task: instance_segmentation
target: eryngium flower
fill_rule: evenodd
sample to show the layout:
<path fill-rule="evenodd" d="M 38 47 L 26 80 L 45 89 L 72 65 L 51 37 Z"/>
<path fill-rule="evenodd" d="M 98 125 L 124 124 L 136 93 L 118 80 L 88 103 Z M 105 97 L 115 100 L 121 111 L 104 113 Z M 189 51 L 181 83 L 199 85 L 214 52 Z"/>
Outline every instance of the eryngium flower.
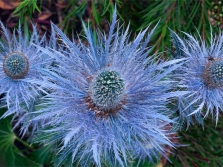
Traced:
<path fill-rule="evenodd" d="M 43 68 L 50 64 L 50 58 L 47 58 L 45 54 L 37 53 L 38 50 L 31 44 L 34 43 L 37 45 L 46 45 L 45 36 L 40 40 L 35 26 L 33 26 L 33 32 L 30 38 L 26 37 L 22 35 L 21 26 L 11 34 L 5 27 L 2 22 L 0 22 L 2 31 L 2 40 L 0 43 L 0 94 L 4 94 L 4 98 L 1 99 L 1 107 L 7 107 L 8 109 L 6 113 L 1 117 L 5 117 L 11 114 L 23 112 L 25 109 L 29 110 L 31 101 L 41 94 L 43 90 L 34 82 L 41 79 L 41 73 L 39 73 L 39 68 Z M 56 43 L 51 38 L 50 42 L 52 46 Z"/>
<path fill-rule="evenodd" d="M 172 81 L 168 80 L 167 75 L 182 64 L 177 64 L 180 60 L 165 62 L 155 63 L 153 58 L 147 58 L 148 54 L 150 50 L 147 45 L 154 30 L 146 36 L 147 29 L 139 33 L 132 42 L 129 41 L 128 30 L 124 31 L 121 27 L 117 26 L 117 31 L 115 28 L 116 22 L 116 11 L 115 11 L 108 36 L 100 32 L 96 35 L 97 39 L 95 40 L 90 29 L 84 26 L 88 46 L 85 46 L 80 40 L 78 45 L 71 42 L 54 24 L 53 26 L 68 50 L 58 52 L 52 49 L 46 49 L 37 46 L 40 50 L 53 58 L 57 61 L 56 65 L 49 70 L 44 70 L 44 80 L 52 82 L 53 91 L 44 97 L 45 103 L 39 106 L 40 110 L 34 113 L 39 115 L 32 120 L 45 119 L 49 119 L 48 123 L 43 130 L 38 132 L 34 141 L 48 144 L 58 142 L 62 144 L 56 159 L 56 164 L 61 165 L 64 161 L 68 161 L 70 156 L 70 163 L 76 163 L 82 166 L 89 166 L 92 162 L 99 166 L 106 163 L 106 166 L 128 166 L 131 161 L 135 159 L 144 160 L 148 157 L 151 162 L 154 158 L 159 158 L 159 155 L 165 153 L 164 145 L 173 146 L 168 138 L 168 131 L 166 127 L 173 122 L 169 117 L 170 113 L 165 105 L 169 102 L 167 100 L 180 92 L 171 92 Z"/>
<path fill-rule="evenodd" d="M 177 53 L 173 54 L 186 58 L 185 64 L 177 69 L 177 77 L 180 81 L 178 86 L 183 89 L 189 92 L 180 98 L 178 108 L 181 115 L 187 120 L 187 124 L 193 123 L 192 115 L 195 115 L 195 119 L 200 123 L 203 124 L 202 118 L 206 116 L 210 113 L 212 117 L 216 116 L 216 122 L 217 124 L 219 114 L 223 109 L 223 78 L 222 74 L 223 68 L 223 52 L 222 48 L 223 42 L 223 38 L 222 34 L 213 37 L 211 31 L 210 43 L 208 47 L 204 40 L 197 40 L 192 36 L 184 32 L 187 38 L 183 40 L 179 38 L 175 32 L 171 32 L 173 40 Z"/>

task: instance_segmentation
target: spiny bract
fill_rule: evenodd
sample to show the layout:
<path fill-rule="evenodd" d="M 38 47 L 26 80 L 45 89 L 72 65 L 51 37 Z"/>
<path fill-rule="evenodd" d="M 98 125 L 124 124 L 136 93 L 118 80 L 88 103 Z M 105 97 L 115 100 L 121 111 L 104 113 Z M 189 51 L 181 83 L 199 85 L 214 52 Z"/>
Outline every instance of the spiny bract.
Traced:
<path fill-rule="evenodd" d="M 196 120 L 203 125 L 203 118 L 210 113 L 212 117 L 216 116 L 216 123 L 218 122 L 218 118 L 219 114 L 223 109 L 223 51 L 222 47 L 223 43 L 223 35 L 213 36 L 211 31 L 210 43 L 208 47 L 204 40 L 197 40 L 192 36 L 186 33 L 183 33 L 188 37 L 183 40 L 175 33 L 171 31 L 172 36 L 176 51 L 173 55 L 182 57 L 186 58 L 184 65 L 176 70 L 176 75 L 179 80 L 179 87 L 189 93 L 179 98 L 178 108 L 182 117 L 187 120 L 188 127 L 193 121 L 192 117 L 194 114 Z"/>
<path fill-rule="evenodd" d="M 31 44 L 34 43 L 37 45 L 45 46 L 47 43 L 53 47 L 56 43 L 55 39 L 50 39 L 50 42 L 46 42 L 45 38 L 44 36 L 41 40 L 38 34 L 35 26 L 33 26 L 33 32 L 31 35 L 30 39 L 22 34 L 21 25 L 16 31 L 15 29 L 11 35 L 2 22 L 0 22 L 2 31 L 3 32 L 1 37 L 2 39 L 0 43 L 0 94 L 4 94 L 4 96 L 1 100 L 1 107 L 6 107 L 9 109 L 3 114 L 2 118 L 15 113 L 15 116 L 22 113 L 26 110 L 30 110 L 31 104 L 34 99 L 39 96 L 44 92 L 36 81 L 41 80 L 42 75 L 39 71 L 39 69 L 50 65 L 52 61 L 49 57 L 41 53 L 37 53 L 38 49 Z"/>
<path fill-rule="evenodd" d="M 88 45 L 86 46 L 79 40 L 78 45 L 71 42 L 55 25 L 51 25 L 54 27 L 67 49 L 58 51 L 51 49 L 47 49 L 37 46 L 36 47 L 56 60 L 55 66 L 48 70 L 43 70 L 45 81 L 51 81 L 52 92 L 44 97 L 45 102 L 39 111 L 33 113 L 39 115 L 32 120 L 49 119 L 43 130 L 38 131 L 34 141 L 48 144 L 62 141 L 62 145 L 56 159 L 56 164 L 61 165 L 64 161 L 68 161 L 70 156 L 70 163 L 76 163 L 82 166 L 89 166 L 90 163 L 94 163 L 98 166 L 127 166 L 135 159 L 144 160 L 148 157 L 150 161 L 165 153 L 165 145 L 173 147 L 168 138 L 168 130 L 169 124 L 174 122 L 169 117 L 171 114 L 165 106 L 170 98 L 180 94 L 180 92 L 171 92 L 172 82 L 167 77 L 171 72 L 181 65 L 180 60 L 176 60 L 165 62 L 155 63 L 154 58 L 147 58 L 150 49 L 146 47 L 155 28 L 146 36 L 147 29 L 139 33 L 133 41 L 129 42 L 128 28 L 124 31 L 122 26 L 117 25 L 117 30 L 115 30 L 116 20 L 116 9 L 114 13 L 108 36 L 99 31 L 95 40 L 90 29 L 83 25 Z"/>

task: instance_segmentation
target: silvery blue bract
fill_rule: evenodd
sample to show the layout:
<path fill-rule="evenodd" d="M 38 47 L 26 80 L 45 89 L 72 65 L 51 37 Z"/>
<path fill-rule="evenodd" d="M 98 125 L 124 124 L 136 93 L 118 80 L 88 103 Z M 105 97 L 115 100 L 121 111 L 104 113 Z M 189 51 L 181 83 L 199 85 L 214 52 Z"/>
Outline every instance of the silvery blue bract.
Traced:
<path fill-rule="evenodd" d="M 2 118 L 6 117 L 9 115 L 14 114 L 14 118 L 19 118 L 16 126 L 24 121 L 24 117 L 22 116 L 24 113 L 33 109 L 33 104 L 37 99 L 40 96 L 45 92 L 41 87 L 42 75 L 39 71 L 42 68 L 46 68 L 52 64 L 52 58 L 43 54 L 37 52 L 38 50 L 33 44 L 41 46 L 49 46 L 55 49 L 56 43 L 56 39 L 53 32 L 48 43 L 44 35 L 41 40 L 38 34 L 35 26 L 33 26 L 33 32 L 31 35 L 30 39 L 22 34 L 21 26 L 11 34 L 4 26 L 0 21 L 2 32 L 0 47 L 0 94 L 4 94 L 4 96 L 1 100 L 1 107 L 7 107 L 8 110 L 3 114 Z M 22 128 L 28 129 L 28 125 Z M 31 122 L 27 123 L 31 125 Z"/>
<path fill-rule="evenodd" d="M 184 65 L 176 70 L 176 75 L 179 80 L 179 85 L 177 86 L 189 93 L 183 96 L 179 97 L 178 108 L 180 112 L 180 115 L 186 119 L 188 127 L 193 121 L 193 116 L 199 123 L 203 125 L 203 118 L 210 113 L 216 119 L 217 124 L 219 114 L 223 109 L 223 49 L 222 51 L 223 37 L 221 33 L 217 36 L 213 37 L 212 32 L 211 33 L 210 45 L 206 44 L 204 40 L 199 39 L 199 41 L 192 36 L 186 33 L 183 33 L 186 35 L 186 39 L 182 40 L 177 34 L 171 31 L 176 52 L 171 54 L 177 56 L 186 58 Z"/>
<path fill-rule="evenodd" d="M 139 33 L 133 41 L 129 41 L 128 28 L 124 31 L 122 26 L 117 25 L 115 9 L 108 36 L 100 31 L 96 34 L 96 41 L 90 29 L 84 26 L 84 30 L 86 34 L 87 46 L 79 40 L 77 45 L 69 40 L 54 24 L 53 26 L 60 37 L 61 42 L 61 48 L 63 44 L 67 47 L 58 51 L 37 46 L 39 50 L 55 59 L 56 63 L 50 69 L 42 70 L 44 76 L 44 80 L 52 91 L 41 99 L 46 101 L 37 107 L 41 108 L 32 114 L 38 114 L 33 120 L 45 119 L 49 119 L 48 123 L 44 125 L 44 129 L 38 131 L 34 141 L 47 144 L 61 142 L 62 144 L 56 159 L 56 165 L 61 165 L 64 161 L 68 161 L 70 156 L 70 165 L 74 163 L 84 166 L 94 163 L 98 166 L 105 164 L 108 166 L 127 166 L 135 159 L 144 160 L 147 158 L 152 162 L 154 158 L 159 158 L 160 154 L 165 155 L 165 145 L 173 146 L 168 138 L 169 132 L 168 127 L 173 122 L 169 117 L 171 113 L 165 106 L 171 98 L 182 94 L 179 92 L 171 92 L 173 81 L 169 80 L 168 74 L 180 66 L 181 60 L 176 60 L 165 62 L 156 63 L 153 57 L 147 58 L 150 49 L 146 47 L 154 30 L 146 36 L 147 29 Z"/>
<path fill-rule="evenodd" d="M 35 26 L 33 26 L 33 32 L 30 39 L 22 35 L 21 25 L 17 31 L 15 29 L 11 37 L 7 30 L 1 22 L 1 27 L 3 31 L 2 43 L 0 41 L 0 46 L 1 50 L 0 55 L 1 59 L 0 60 L 0 68 L 3 68 L 0 71 L 0 94 L 5 93 L 4 99 L 9 110 L 2 116 L 5 117 L 11 114 L 19 112 L 21 110 L 21 106 L 26 106 L 24 107 L 29 108 L 29 103 L 38 96 L 41 90 L 35 82 L 35 80 L 40 79 L 42 75 L 38 72 L 38 68 L 43 67 L 51 63 L 47 57 L 37 53 L 37 49 L 31 44 L 34 43 L 40 45 L 45 45 L 45 38 L 40 40 Z M 16 33 L 18 33 L 18 37 L 16 37 Z"/>

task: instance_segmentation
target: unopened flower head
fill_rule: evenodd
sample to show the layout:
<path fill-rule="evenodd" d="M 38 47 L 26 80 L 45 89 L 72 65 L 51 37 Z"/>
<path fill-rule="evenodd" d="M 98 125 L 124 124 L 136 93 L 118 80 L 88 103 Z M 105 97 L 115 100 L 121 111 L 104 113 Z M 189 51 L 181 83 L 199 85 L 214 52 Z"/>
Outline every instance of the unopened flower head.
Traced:
<path fill-rule="evenodd" d="M 94 39 L 91 30 L 83 25 L 88 43 L 86 47 L 80 40 L 77 45 L 69 40 L 54 24 L 53 26 L 68 50 L 58 52 L 52 49 L 46 49 L 37 46 L 40 50 L 53 58 L 57 61 L 56 65 L 49 70 L 43 70 L 45 80 L 49 80 L 54 91 L 43 98 L 45 102 L 38 112 L 33 113 L 39 115 L 32 120 L 44 119 L 49 118 L 50 120 L 46 126 L 47 130 L 38 131 L 35 141 L 43 142 L 46 144 L 64 141 L 56 160 L 57 166 L 69 159 L 67 157 L 71 156 L 71 163 L 75 162 L 83 166 L 87 166 L 91 163 L 95 163 L 98 167 L 104 165 L 109 166 L 128 166 L 128 163 L 133 159 L 143 160 L 147 158 L 151 161 L 165 152 L 164 145 L 173 146 L 168 138 L 168 132 L 165 127 L 174 122 L 169 117 L 170 113 L 166 107 L 168 99 L 181 93 L 175 92 L 166 93 L 172 89 L 172 83 L 167 76 L 180 65 L 180 60 L 176 60 L 165 62 L 155 63 L 154 58 L 147 58 L 148 54 L 150 50 L 147 46 L 154 29 L 152 29 L 150 34 L 146 35 L 147 29 L 139 33 L 133 41 L 129 42 L 128 28 L 124 31 L 122 26 L 115 29 L 116 22 L 116 11 L 115 9 L 108 36 L 99 31 L 97 35 L 98 39 Z"/>
<path fill-rule="evenodd" d="M 183 40 L 178 37 L 176 33 L 171 32 L 174 40 L 176 50 L 179 50 L 178 54 L 186 58 L 185 64 L 180 68 L 178 69 L 177 74 L 180 80 L 179 85 L 184 90 L 188 91 L 187 95 L 180 98 L 178 109 L 179 109 L 181 114 L 186 118 L 188 125 L 193 122 L 192 115 L 195 115 L 195 119 L 200 123 L 203 124 L 202 118 L 210 113 L 211 115 L 216 117 L 216 122 L 217 124 L 219 114 L 223 109 L 223 52 L 222 48 L 223 40 L 223 35 L 221 34 L 215 37 L 211 35 L 210 44 L 208 45 L 206 41 L 196 39 L 192 36 L 186 33 L 185 34 L 187 38 Z"/>
<path fill-rule="evenodd" d="M 17 113 L 17 114 L 21 112 L 25 109 L 29 110 L 29 108 L 31 101 L 41 94 L 42 90 L 36 82 L 41 79 L 42 74 L 38 72 L 40 67 L 45 67 L 50 64 L 51 60 L 42 54 L 37 52 L 38 50 L 31 44 L 34 43 L 37 45 L 46 45 L 45 37 L 40 40 L 35 26 L 33 26 L 33 32 L 30 38 L 23 36 L 21 29 L 21 26 L 11 34 L 9 32 L 1 22 L 2 37 L 2 42 L 0 42 L 0 68 L 3 70 L 0 70 L 0 94 L 5 94 L 1 104 L 5 104 L 0 107 L 7 107 L 8 109 L 2 117 L 5 117 L 11 114 Z M 52 40 L 49 41 L 53 44 Z"/>

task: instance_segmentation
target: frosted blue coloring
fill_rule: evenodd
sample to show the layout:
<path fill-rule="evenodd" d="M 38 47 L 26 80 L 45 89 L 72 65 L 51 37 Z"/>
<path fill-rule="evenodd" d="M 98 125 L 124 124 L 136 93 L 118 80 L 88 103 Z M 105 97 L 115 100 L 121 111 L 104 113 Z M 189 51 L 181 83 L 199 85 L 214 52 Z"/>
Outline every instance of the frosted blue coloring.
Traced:
<path fill-rule="evenodd" d="M 14 30 L 12 34 L 9 34 L 9 32 L 3 24 L 4 23 L 0 22 L 2 33 L 2 39 L 0 42 L 0 46 L 1 50 L 0 55 L 0 94 L 4 94 L 4 96 L 1 100 L 1 107 L 7 107 L 8 109 L 1 118 L 14 114 L 15 118 L 18 113 L 20 119 L 22 114 L 26 111 L 30 111 L 33 101 L 38 97 L 39 97 L 46 92 L 42 86 L 44 83 L 42 79 L 43 75 L 39 72 L 41 68 L 48 68 L 52 63 L 52 58 L 51 58 L 40 52 L 38 50 L 33 44 L 41 46 L 55 46 L 56 39 L 51 38 L 47 43 L 44 35 L 41 39 L 38 34 L 35 26 L 33 26 L 33 32 L 29 38 L 23 35 L 20 24 L 18 29 Z M 22 119 L 18 121 L 22 123 Z"/>
<path fill-rule="evenodd" d="M 135 159 L 142 161 L 148 159 L 153 162 L 160 158 L 160 154 L 165 156 L 165 146 L 173 146 L 169 138 L 170 132 L 167 127 L 175 122 L 169 118 L 173 113 L 165 106 L 171 101 L 173 97 L 177 97 L 183 94 L 181 91 L 173 91 L 174 80 L 170 80 L 169 74 L 182 65 L 182 60 L 174 60 L 165 62 L 154 55 L 148 56 L 151 49 L 148 44 L 155 29 L 148 28 L 141 32 L 130 42 L 128 27 L 120 26 L 116 19 L 116 9 L 112 18 L 108 35 L 100 31 L 94 36 L 90 28 L 83 25 L 86 36 L 83 43 L 80 39 L 77 44 L 69 40 L 63 32 L 56 26 L 52 24 L 60 39 L 60 50 L 45 48 L 35 45 L 39 50 L 55 60 L 56 64 L 49 69 L 42 69 L 44 81 L 49 81 L 46 87 L 52 91 L 41 99 L 45 102 L 37 107 L 40 109 L 32 113 L 37 115 L 32 121 L 48 119 L 48 123 L 44 125 L 42 130 L 38 131 L 34 141 L 46 144 L 55 143 L 62 143 L 55 158 L 55 163 L 58 167 L 66 161 L 66 166 L 78 165 L 87 167 L 93 164 L 98 167 L 107 166 L 123 167 L 130 166 Z M 146 32 L 150 29 L 150 33 Z"/>
<path fill-rule="evenodd" d="M 178 88 L 189 92 L 185 95 L 179 98 L 178 108 L 180 115 L 186 119 L 188 127 L 195 120 L 203 125 L 203 119 L 210 113 L 215 120 L 217 125 L 219 115 L 223 110 L 223 89 L 222 85 L 223 81 L 223 72 L 222 74 L 223 66 L 223 36 L 220 32 L 218 35 L 214 36 L 210 32 L 210 42 L 205 42 L 199 35 L 199 40 L 189 34 L 185 33 L 185 39 L 181 39 L 177 34 L 171 31 L 171 33 L 176 51 L 173 55 L 177 57 L 182 57 L 186 58 L 184 65 L 178 68 L 175 75 L 179 82 Z"/>

